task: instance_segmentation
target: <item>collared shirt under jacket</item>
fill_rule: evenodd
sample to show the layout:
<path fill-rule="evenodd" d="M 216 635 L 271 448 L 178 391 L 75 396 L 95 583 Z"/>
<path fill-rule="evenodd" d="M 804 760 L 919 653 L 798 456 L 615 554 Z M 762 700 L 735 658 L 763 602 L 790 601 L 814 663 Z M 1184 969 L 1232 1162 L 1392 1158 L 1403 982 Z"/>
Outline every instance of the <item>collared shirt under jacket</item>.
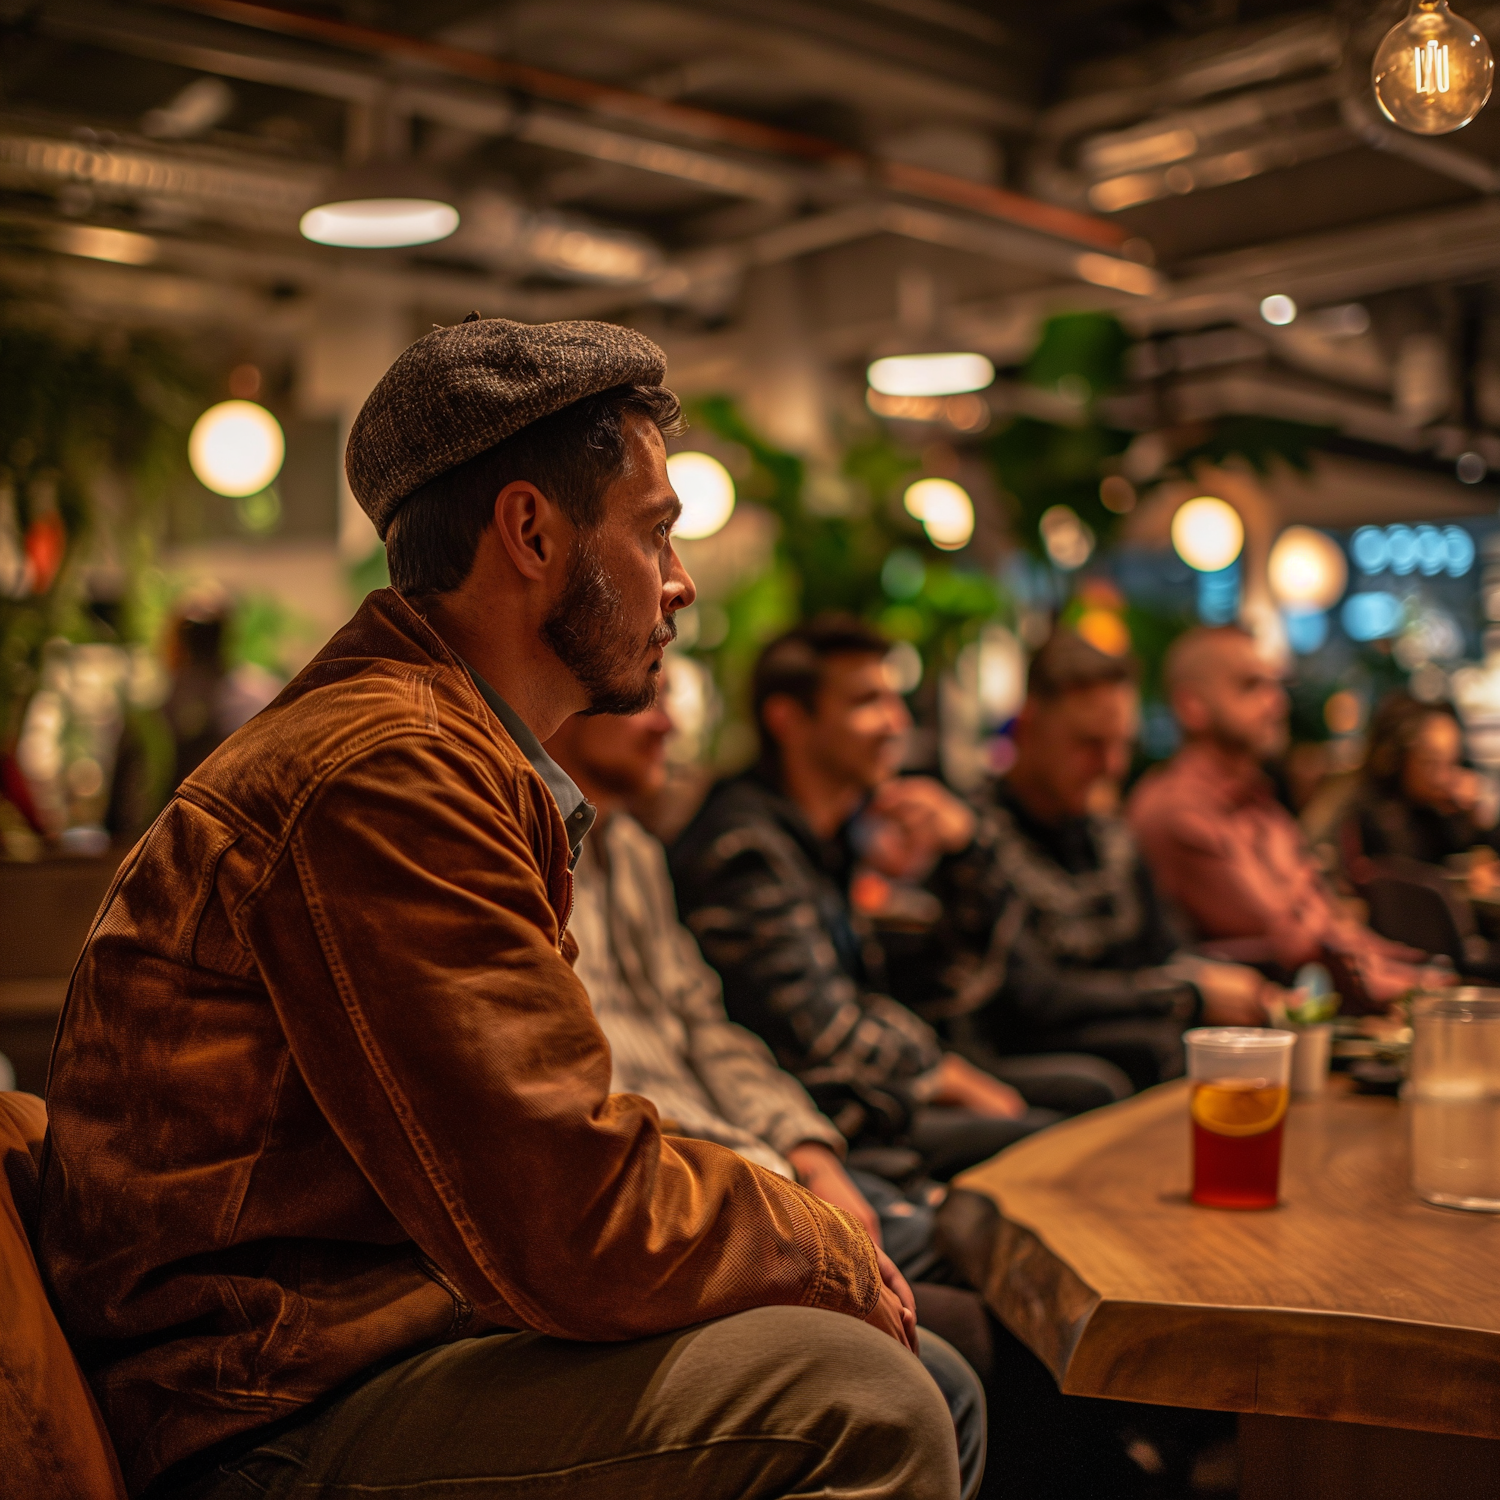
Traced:
<path fill-rule="evenodd" d="M 864 1316 L 879 1298 L 878 1264 L 863 1228 L 793 1183 L 709 1141 L 666 1138 L 648 1101 L 610 1093 L 611 1059 L 563 935 L 572 897 L 568 836 L 552 795 L 451 652 L 395 592 L 379 590 L 285 691 L 195 771 L 121 868 L 75 970 L 53 1056 L 39 1234 L 40 1258 L 64 1324 L 88 1372 L 134 1495 L 171 1464 L 244 1430 L 278 1419 L 394 1355 L 488 1328 L 525 1327 L 576 1340 L 630 1340 L 768 1304 L 816 1306 Z"/>

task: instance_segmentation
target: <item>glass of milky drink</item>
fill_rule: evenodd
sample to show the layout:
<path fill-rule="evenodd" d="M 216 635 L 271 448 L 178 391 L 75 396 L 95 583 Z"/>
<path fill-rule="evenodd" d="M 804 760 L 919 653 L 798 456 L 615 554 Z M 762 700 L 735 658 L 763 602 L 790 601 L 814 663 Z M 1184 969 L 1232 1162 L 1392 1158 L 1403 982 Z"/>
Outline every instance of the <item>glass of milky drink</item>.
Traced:
<path fill-rule="evenodd" d="M 1283 1126 L 1288 1105 L 1291 1063 L 1296 1038 L 1292 1032 L 1253 1028 L 1197 1028 L 1186 1033 L 1193 1144 L 1193 1202 L 1206 1206 L 1233 1209 L 1274 1208 L 1278 1200 Z"/>
<path fill-rule="evenodd" d="M 1440 1206 L 1486 1212 L 1500 1212 L 1500 990 L 1464 987 L 1418 997 L 1412 1006 L 1413 1039 L 1409 1077 L 1401 1092 L 1410 1121 L 1414 1189 L 1422 1199 Z"/>

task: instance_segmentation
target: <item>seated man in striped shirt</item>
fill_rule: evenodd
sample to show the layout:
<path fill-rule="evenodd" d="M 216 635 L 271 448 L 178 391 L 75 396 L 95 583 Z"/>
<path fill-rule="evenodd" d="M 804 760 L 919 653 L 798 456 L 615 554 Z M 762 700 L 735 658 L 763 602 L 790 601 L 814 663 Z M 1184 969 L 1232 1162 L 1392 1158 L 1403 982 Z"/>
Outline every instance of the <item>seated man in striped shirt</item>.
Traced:
<path fill-rule="evenodd" d="M 705 962 L 691 933 L 678 922 L 675 897 L 662 846 L 623 809 L 628 801 L 659 792 L 665 779 L 665 743 L 673 724 L 663 709 L 656 707 L 631 717 L 574 716 L 546 747 L 599 811 L 575 869 L 574 906 L 569 925 L 580 947 L 575 971 L 583 982 L 612 1053 L 611 1092 L 640 1094 L 655 1103 L 668 1133 L 716 1142 L 810 1190 L 860 1219 L 912 1281 L 936 1270 L 941 1257 L 933 1246 L 934 1206 L 920 1191 L 910 1199 L 876 1174 L 845 1169 L 846 1140 L 793 1076 L 779 1067 L 761 1038 L 728 1020 L 718 974 Z M 948 1287 L 920 1289 L 918 1317 L 953 1337 L 981 1364 L 987 1353 L 974 1347 L 973 1329 L 951 1325 L 955 1313 L 972 1322 L 979 1308 L 957 1308 Z"/>
<path fill-rule="evenodd" d="M 950 1341 L 983 1378 L 988 1393 L 992 1464 L 984 1493 L 1138 1495 L 1147 1480 L 1127 1457 L 1123 1426 L 1141 1423 L 1138 1410 L 1119 1403 L 1090 1403 L 1060 1396 L 1040 1362 L 987 1314 L 972 1284 L 985 1278 L 995 1221 L 985 1199 L 920 1180 L 903 1191 L 874 1173 L 845 1167 L 846 1139 L 758 1036 L 728 1020 L 719 977 L 681 922 L 663 848 L 624 809 L 659 792 L 665 782 L 665 743 L 673 728 L 669 716 L 657 706 L 634 716 L 574 716 L 547 743 L 548 750 L 599 813 L 574 870 L 574 904 L 569 926 L 580 947 L 576 967 L 612 1052 L 611 1092 L 640 1094 L 656 1105 L 666 1132 L 719 1143 L 857 1216 L 911 1281 L 923 1335 L 919 1352 L 956 1413 L 965 1478 L 976 1473 L 973 1425 L 962 1421 L 964 1367 L 927 1329 Z"/>

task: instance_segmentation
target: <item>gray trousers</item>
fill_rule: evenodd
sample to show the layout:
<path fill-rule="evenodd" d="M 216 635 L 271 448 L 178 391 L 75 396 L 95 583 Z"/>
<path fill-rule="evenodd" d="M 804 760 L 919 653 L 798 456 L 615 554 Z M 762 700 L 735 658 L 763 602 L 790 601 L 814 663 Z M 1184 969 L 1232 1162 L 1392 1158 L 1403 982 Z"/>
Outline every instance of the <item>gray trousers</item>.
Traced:
<path fill-rule="evenodd" d="M 921 1364 L 891 1339 L 853 1318 L 817 1309 L 767 1307 L 669 1334 L 623 1344 L 582 1344 L 526 1333 L 469 1339 L 411 1357 L 379 1373 L 308 1418 L 187 1483 L 151 1492 L 178 1500 L 345 1500 L 377 1494 L 391 1500 L 482 1500 L 567 1495 L 570 1500 L 630 1500 L 669 1496 L 688 1500 L 768 1500 L 772 1497 L 857 1497 L 861 1500 L 972 1500 L 984 1466 L 985 1416 L 983 1393 L 970 1367 L 939 1338 L 923 1334 Z"/>

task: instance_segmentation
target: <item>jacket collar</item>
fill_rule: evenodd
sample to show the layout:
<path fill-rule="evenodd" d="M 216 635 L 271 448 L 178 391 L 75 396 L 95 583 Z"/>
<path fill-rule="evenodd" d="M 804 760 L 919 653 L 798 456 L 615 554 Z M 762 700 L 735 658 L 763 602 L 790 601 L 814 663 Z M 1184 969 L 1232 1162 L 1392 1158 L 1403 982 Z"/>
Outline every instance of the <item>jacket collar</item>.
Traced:
<path fill-rule="evenodd" d="M 597 811 L 563 769 L 546 751 L 531 729 L 476 669 L 463 658 L 459 658 L 480 694 L 549 789 L 559 809 L 571 850 L 570 869 L 576 864 L 584 840 L 595 822 Z"/>

